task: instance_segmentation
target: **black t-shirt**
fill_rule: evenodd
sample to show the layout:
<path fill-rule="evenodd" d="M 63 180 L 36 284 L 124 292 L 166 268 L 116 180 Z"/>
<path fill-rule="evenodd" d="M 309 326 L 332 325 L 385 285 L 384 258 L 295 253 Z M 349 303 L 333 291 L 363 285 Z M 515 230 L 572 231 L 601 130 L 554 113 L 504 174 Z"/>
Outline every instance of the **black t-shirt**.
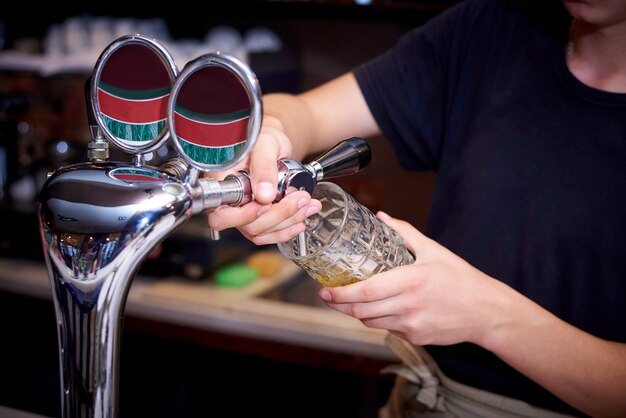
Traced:
<path fill-rule="evenodd" d="M 426 233 L 485 273 L 503 281 L 564 320 L 600 338 L 626 343 L 626 95 L 599 91 L 580 83 L 566 67 L 566 43 L 570 19 L 559 0 L 468 0 L 454 6 L 404 36 L 392 50 L 353 70 L 368 104 L 386 138 L 390 140 L 402 165 L 408 169 L 438 173 Z M 485 350 L 469 343 L 450 346 L 427 347 L 446 375 L 458 381 L 555 410 L 572 412 L 571 408 Z"/>

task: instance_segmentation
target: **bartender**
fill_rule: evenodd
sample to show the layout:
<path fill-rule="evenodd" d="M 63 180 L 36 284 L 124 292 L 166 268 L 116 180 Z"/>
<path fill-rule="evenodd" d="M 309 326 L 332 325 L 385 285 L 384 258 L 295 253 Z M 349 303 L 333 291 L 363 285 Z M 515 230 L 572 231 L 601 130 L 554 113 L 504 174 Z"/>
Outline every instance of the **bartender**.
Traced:
<path fill-rule="evenodd" d="M 297 95 L 273 93 L 265 96 L 262 132 L 248 162 L 256 201 L 241 207 L 224 207 L 208 214 L 209 225 L 216 230 L 235 227 L 257 245 L 284 241 L 304 230 L 303 220 L 320 209 L 320 203 L 303 192 L 292 193 L 274 205 L 277 158 L 303 158 L 350 136 L 389 139 L 403 168 L 437 173 L 437 180 L 427 229 L 422 233 L 403 221 L 382 213 L 378 215 L 400 232 L 417 261 L 345 287 L 320 289 L 320 297 L 332 308 L 361 320 L 366 326 L 390 331 L 389 343 L 412 368 L 406 367 L 381 417 L 410 410 L 417 414 L 444 416 L 626 416 L 626 247 L 622 239 L 626 234 L 626 7 L 625 1 L 585 2 L 568 0 L 466 0 L 405 35 L 393 49 L 316 88 Z M 406 371 L 425 369 L 433 375 L 409 376 Z M 420 197 L 408 189 L 402 197 L 408 203 Z"/>

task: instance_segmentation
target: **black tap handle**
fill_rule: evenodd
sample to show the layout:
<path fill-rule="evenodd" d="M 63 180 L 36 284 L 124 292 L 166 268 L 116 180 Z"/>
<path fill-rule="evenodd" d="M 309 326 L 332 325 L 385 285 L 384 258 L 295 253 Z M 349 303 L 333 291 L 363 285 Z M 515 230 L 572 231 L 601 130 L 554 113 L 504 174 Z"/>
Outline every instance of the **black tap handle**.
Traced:
<path fill-rule="evenodd" d="M 371 150 L 368 143 L 363 138 L 353 137 L 342 141 L 319 156 L 313 161 L 318 163 L 323 169 L 323 179 L 353 174 L 366 166 L 371 162 Z"/>

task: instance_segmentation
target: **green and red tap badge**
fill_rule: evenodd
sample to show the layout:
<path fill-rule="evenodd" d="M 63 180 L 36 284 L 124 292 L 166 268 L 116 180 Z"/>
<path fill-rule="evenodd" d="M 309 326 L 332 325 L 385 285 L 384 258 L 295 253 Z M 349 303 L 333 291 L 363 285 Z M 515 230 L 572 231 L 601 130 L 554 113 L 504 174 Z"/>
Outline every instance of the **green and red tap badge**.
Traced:
<path fill-rule="evenodd" d="M 107 128 L 115 138 L 124 143 L 131 145 L 139 145 L 154 140 L 166 128 L 167 120 L 167 107 L 171 89 L 171 77 L 158 56 L 149 49 L 141 45 L 128 45 L 119 49 L 112 54 L 103 70 L 98 83 L 98 99 L 100 110 L 100 114 Z M 154 71 L 145 71 L 146 67 L 152 68 Z"/>

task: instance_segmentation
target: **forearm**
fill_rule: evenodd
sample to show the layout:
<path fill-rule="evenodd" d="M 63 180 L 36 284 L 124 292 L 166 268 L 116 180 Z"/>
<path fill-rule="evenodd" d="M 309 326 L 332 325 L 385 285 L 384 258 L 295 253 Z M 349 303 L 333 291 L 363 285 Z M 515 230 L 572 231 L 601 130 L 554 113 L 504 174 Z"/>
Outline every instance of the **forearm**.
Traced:
<path fill-rule="evenodd" d="M 263 99 L 264 117 L 268 124 L 276 123 L 272 118 L 281 122 L 282 126 L 273 128 L 282 129 L 287 136 L 293 147 L 292 157 L 301 158 L 307 155 L 325 150 L 342 140 L 353 136 L 370 137 L 379 133 L 379 129 L 366 103 L 355 78 L 352 73 L 347 73 L 318 87 L 298 95 L 280 94 L 276 93 L 265 95 Z"/>
<path fill-rule="evenodd" d="M 491 333 L 484 345 L 509 364 L 578 409 L 594 417 L 626 416 L 626 345 L 599 339 L 566 323 L 534 303 L 520 295 L 511 296 L 517 301 L 507 303 L 509 312 L 505 314 L 508 320 Z"/>
<path fill-rule="evenodd" d="M 315 135 L 313 117 L 306 103 L 302 100 L 300 96 L 281 93 L 271 93 L 263 96 L 264 127 L 269 125 L 272 129 L 282 130 L 287 136 L 292 145 L 292 158 L 301 159 L 305 156 L 313 152 L 318 151 L 314 139 Z"/>

